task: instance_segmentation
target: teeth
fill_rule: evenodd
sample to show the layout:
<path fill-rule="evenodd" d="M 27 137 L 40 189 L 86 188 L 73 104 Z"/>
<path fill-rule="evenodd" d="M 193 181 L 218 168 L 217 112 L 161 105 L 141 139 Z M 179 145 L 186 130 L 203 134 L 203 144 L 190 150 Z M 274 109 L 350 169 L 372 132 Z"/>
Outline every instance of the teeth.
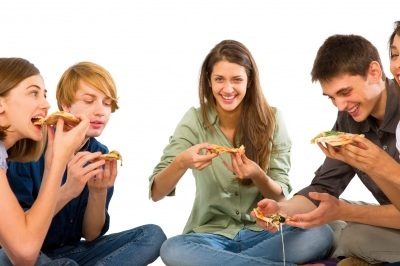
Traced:
<path fill-rule="evenodd" d="M 222 99 L 223 98 L 227 100 L 230 100 L 234 98 L 235 96 L 234 95 L 230 96 L 226 96 L 222 95 Z"/>
<path fill-rule="evenodd" d="M 359 105 L 358 103 L 357 105 L 347 111 L 350 113 L 354 112 L 358 107 Z"/>

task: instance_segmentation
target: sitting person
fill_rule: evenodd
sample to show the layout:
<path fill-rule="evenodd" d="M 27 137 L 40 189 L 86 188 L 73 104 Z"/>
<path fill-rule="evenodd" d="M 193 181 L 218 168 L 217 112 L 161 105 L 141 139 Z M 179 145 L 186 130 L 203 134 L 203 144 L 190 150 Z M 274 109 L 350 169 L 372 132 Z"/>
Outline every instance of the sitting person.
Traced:
<path fill-rule="evenodd" d="M 193 208 L 182 234 L 166 240 L 161 248 L 160 257 L 165 264 L 174 266 L 185 265 L 195 266 L 230 265 L 295 265 L 322 258 L 328 254 L 333 237 L 331 228 L 327 225 L 306 230 L 295 227 L 283 225 L 281 231 L 270 232 L 261 229 L 250 216 L 250 212 L 263 197 L 284 202 L 292 189 L 289 179 L 291 143 L 282 114 L 278 109 L 270 106 L 263 95 L 256 64 L 249 50 L 239 42 L 231 40 L 225 40 L 216 45 L 206 57 L 201 68 L 199 86 L 200 108 L 190 108 L 179 123 L 160 161 L 149 178 L 151 198 L 156 202 L 168 195 L 174 195 L 175 187 L 187 170 L 192 169 L 196 184 L 196 194 Z M 239 149 L 233 154 L 225 153 L 219 154 L 214 145 L 232 148 L 244 145 L 244 149 Z"/>
<path fill-rule="evenodd" d="M 278 202 L 271 199 L 263 199 L 258 204 L 258 208 L 265 214 L 280 212 L 287 213 L 293 217 L 287 224 L 293 226 L 304 228 L 311 228 L 339 220 L 347 222 L 339 238 L 339 247 L 347 258 L 339 262 L 339 266 L 352 265 L 369 265 L 388 262 L 400 261 L 400 212 L 392 202 L 396 197 L 388 197 L 394 190 L 385 185 L 373 174 L 378 171 L 384 171 L 382 165 L 373 160 L 369 162 L 377 170 L 367 171 L 362 162 L 353 165 L 335 155 L 336 151 L 353 147 L 349 145 L 336 148 L 331 146 L 318 144 L 327 156 L 323 164 L 318 168 L 310 185 L 297 192 L 292 198 L 284 202 Z M 332 130 L 356 134 L 363 134 L 367 140 L 375 144 L 375 151 L 368 151 L 368 156 L 375 157 L 378 149 L 382 149 L 384 156 L 399 163 L 399 153 L 396 147 L 396 140 L 395 129 L 400 119 L 400 88 L 396 82 L 385 77 L 377 49 L 364 37 L 355 35 L 333 35 L 326 39 L 323 45 L 319 49 L 311 73 L 313 81 L 319 81 L 323 92 L 338 109 L 338 115 Z M 374 196 L 379 204 L 356 204 L 338 199 L 356 174 Z M 263 220 L 257 220 L 258 224 L 266 229 L 272 229 Z M 353 139 L 362 142 L 360 138 Z"/>
<path fill-rule="evenodd" d="M 0 265 L 77 265 L 73 260 L 61 259 L 53 261 L 40 255 L 40 250 L 55 212 L 58 195 L 59 187 L 65 167 L 76 149 L 81 145 L 89 125 L 89 120 L 83 115 L 76 115 L 81 121 L 76 127 L 68 131 L 64 131 L 64 122 L 62 118 L 58 120 L 55 133 L 50 126 L 42 128 L 33 124 L 34 117 L 46 116 L 50 106 L 46 99 L 47 91 L 42 77 L 38 69 L 30 62 L 22 58 L 0 58 L 0 203 Z M 48 141 L 47 150 L 45 154 L 46 162 L 42 167 L 46 169 L 40 177 L 42 186 L 36 190 L 35 201 L 31 201 L 31 207 L 29 211 L 23 211 L 10 187 L 10 182 L 18 181 L 19 177 L 15 176 L 7 180 L 8 167 L 6 162 L 26 162 L 38 160 L 42 153 L 45 145 L 46 133 Z M 99 166 L 103 165 L 100 161 Z"/>
<path fill-rule="evenodd" d="M 150 224 L 137 227 L 126 231 L 105 235 L 109 228 L 110 218 L 108 211 L 109 204 L 114 190 L 114 184 L 117 174 L 117 161 L 107 161 L 101 160 L 90 163 L 102 154 L 108 153 L 108 148 L 97 140 L 105 128 L 109 120 L 111 113 L 118 109 L 116 86 L 109 72 L 99 65 L 89 62 L 81 62 L 72 66 L 65 71 L 58 84 L 56 94 L 59 109 L 74 114 L 83 113 L 90 119 L 90 125 L 86 132 L 84 139 L 76 150 L 76 154 L 69 163 L 62 180 L 54 217 L 42 248 L 43 253 L 51 259 L 62 258 L 69 258 L 81 265 L 146 265 L 155 261 L 159 256 L 159 250 L 166 237 L 160 226 Z M 10 162 L 8 176 L 12 188 L 23 208 L 27 210 L 31 208 L 42 182 L 42 178 L 45 168 L 46 159 L 43 155 L 39 161 L 27 163 Z M 104 165 L 104 169 L 99 166 Z"/>

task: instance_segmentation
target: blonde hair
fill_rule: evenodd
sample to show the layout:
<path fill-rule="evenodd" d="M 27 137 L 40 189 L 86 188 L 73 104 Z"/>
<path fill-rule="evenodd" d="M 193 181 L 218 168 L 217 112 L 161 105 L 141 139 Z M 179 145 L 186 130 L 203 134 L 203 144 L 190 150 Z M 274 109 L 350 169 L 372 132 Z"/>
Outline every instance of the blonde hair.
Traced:
<path fill-rule="evenodd" d="M 27 78 L 37 75 L 40 75 L 40 71 L 31 63 L 27 60 L 22 58 L 0 58 L 0 97 L 6 97 L 12 89 L 14 89 L 21 82 Z M 44 149 L 47 137 L 47 128 L 43 126 L 43 137 L 41 141 L 37 141 L 27 138 L 22 139 L 18 141 L 11 147 L 7 150 L 8 156 L 8 160 L 13 161 L 26 162 L 38 160 L 42 154 Z M 6 139 L 8 130 L 11 125 L 0 125 L 0 142 Z"/>
<path fill-rule="evenodd" d="M 105 94 L 108 98 L 112 99 L 111 108 L 111 112 L 115 112 L 119 108 L 118 103 L 116 85 L 110 73 L 106 69 L 99 65 L 91 62 L 80 62 L 70 67 L 64 72 L 57 85 L 56 96 L 58 108 L 61 110 L 63 105 L 70 106 L 75 102 L 76 93 L 79 88 L 79 81 L 81 80 Z"/>

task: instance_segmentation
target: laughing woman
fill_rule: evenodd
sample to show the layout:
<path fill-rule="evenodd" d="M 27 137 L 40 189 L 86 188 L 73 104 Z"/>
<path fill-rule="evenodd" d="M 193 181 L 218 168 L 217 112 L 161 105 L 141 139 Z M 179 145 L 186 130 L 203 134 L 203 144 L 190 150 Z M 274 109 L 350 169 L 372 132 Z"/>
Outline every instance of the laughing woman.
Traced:
<path fill-rule="evenodd" d="M 175 193 L 175 187 L 187 170 L 191 169 L 195 178 L 196 194 L 193 208 L 182 234 L 169 239 L 162 245 L 160 255 L 165 264 L 177 266 L 184 265 L 282 265 L 286 259 L 286 265 L 294 265 L 321 258 L 328 253 L 333 238 L 331 228 L 326 226 L 305 230 L 284 225 L 282 230 L 287 258 L 283 256 L 280 232 L 272 232 L 261 230 L 249 214 L 261 198 L 271 198 L 278 201 L 285 200 L 291 190 L 289 179 L 291 142 L 281 112 L 267 103 L 261 89 L 257 66 L 249 50 L 241 43 L 231 40 L 225 40 L 216 45 L 206 57 L 201 68 L 199 84 L 200 108 L 190 108 L 179 123 L 150 179 L 150 196 L 155 202 Z M 212 154 L 213 144 L 232 148 L 244 145 L 246 154 Z"/>

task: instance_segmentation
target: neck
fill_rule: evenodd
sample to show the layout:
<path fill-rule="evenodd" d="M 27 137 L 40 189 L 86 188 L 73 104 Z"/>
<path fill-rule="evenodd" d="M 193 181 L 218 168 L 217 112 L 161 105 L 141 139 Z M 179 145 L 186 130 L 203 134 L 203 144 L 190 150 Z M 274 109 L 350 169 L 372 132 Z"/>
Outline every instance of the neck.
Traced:
<path fill-rule="evenodd" d="M 75 153 L 79 152 L 82 148 L 87 142 L 89 139 L 89 137 L 85 137 L 84 141 L 83 141 L 79 147 L 77 149 Z"/>

